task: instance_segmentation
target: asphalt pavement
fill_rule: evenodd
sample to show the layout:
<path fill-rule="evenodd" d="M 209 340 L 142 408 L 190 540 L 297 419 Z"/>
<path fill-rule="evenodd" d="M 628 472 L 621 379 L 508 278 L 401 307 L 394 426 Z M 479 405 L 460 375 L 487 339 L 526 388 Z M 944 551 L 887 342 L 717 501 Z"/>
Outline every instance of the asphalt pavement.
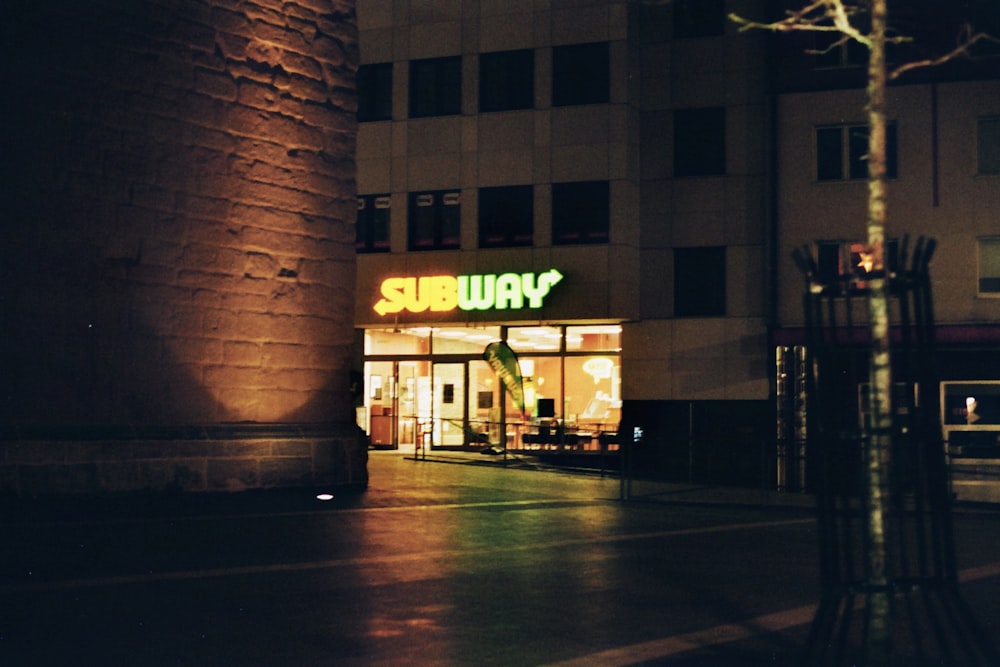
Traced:
<path fill-rule="evenodd" d="M 420 461 L 393 451 L 371 453 L 368 491 L 320 501 L 314 492 L 275 492 L 212 496 L 142 497 L 5 504 L 0 524 L 4 536 L 0 562 L 0 666 L 162 665 L 236 666 L 378 665 L 671 665 L 678 666 L 795 665 L 819 598 L 818 554 L 811 498 L 767 491 L 633 482 L 624 501 L 621 481 L 612 475 L 574 474 L 487 458 L 443 455 Z M 982 624 L 995 633 L 1000 621 L 1000 511 L 968 505 L 954 513 L 962 595 Z"/>

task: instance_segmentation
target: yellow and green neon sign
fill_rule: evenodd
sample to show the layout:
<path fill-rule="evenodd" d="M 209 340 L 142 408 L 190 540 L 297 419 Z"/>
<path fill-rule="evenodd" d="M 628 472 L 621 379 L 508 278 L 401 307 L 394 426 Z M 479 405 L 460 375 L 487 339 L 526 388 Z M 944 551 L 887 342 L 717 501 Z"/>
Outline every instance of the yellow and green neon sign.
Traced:
<path fill-rule="evenodd" d="M 511 273 L 449 276 L 445 275 L 410 277 L 393 277 L 383 280 L 380 288 L 381 298 L 373 307 L 379 315 L 397 313 L 405 310 L 413 313 L 432 312 L 445 312 L 457 309 L 467 311 L 478 310 L 537 309 L 542 307 L 550 289 L 564 278 L 556 268 L 540 273 Z"/>

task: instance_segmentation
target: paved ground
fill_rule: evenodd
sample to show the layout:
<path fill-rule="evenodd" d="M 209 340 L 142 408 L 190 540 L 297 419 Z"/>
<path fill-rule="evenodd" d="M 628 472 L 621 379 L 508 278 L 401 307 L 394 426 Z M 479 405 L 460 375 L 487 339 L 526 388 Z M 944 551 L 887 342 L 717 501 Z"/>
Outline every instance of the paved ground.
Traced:
<path fill-rule="evenodd" d="M 7 508 L 0 522 L 4 535 L 0 564 L 0 665 L 338 665 L 646 665 L 703 666 L 791 664 L 802 644 L 818 597 L 815 533 L 806 498 L 748 491 L 634 483 L 630 502 L 620 501 L 618 479 L 529 470 L 406 459 L 396 452 L 372 452 L 370 490 L 361 496 L 321 501 L 304 494 L 260 494 L 59 506 Z M 1000 513 L 968 507 L 955 514 L 963 594 L 979 619 L 994 632 L 1000 624 Z"/>

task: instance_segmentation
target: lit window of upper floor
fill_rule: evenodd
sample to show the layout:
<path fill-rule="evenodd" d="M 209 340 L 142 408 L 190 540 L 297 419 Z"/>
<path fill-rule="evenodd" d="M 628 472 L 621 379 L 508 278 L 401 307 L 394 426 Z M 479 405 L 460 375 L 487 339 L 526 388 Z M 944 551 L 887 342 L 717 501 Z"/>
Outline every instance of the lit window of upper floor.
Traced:
<path fill-rule="evenodd" d="M 823 284 L 829 286 L 845 284 L 855 288 L 862 288 L 867 286 L 870 275 L 874 270 L 874 259 L 866 243 L 858 241 L 822 240 L 816 242 L 817 252 L 816 278 Z M 885 268 L 891 273 L 900 270 L 899 262 L 900 248 L 898 239 L 892 238 L 885 240 Z"/>
<path fill-rule="evenodd" d="M 552 49 L 552 106 L 563 106 L 607 103 L 610 98 L 610 88 L 609 45 L 605 42 L 557 46 Z"/>

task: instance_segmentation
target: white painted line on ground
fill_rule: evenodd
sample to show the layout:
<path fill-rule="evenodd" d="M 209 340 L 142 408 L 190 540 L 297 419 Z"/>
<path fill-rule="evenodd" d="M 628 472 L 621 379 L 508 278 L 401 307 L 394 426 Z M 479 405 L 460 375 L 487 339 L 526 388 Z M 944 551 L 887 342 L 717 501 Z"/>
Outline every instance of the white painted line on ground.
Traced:
<path fill-rule="evenodd" d="M 811 517 L 784 520 L 694 527 L 681 529 L 638 533 L 612 534 L 482 548 L 448 549 L 292 563 L 274 563 L 221 568 L 148 573 L 45 582 L 22 582 L 0 585 L 0 591 L 52 590 L 151 583 L 155 582 L 317 570 L 344 567 L 388 566 L 425 561 L 439 562 L 461 557 L 532 551 L 665 538 L 777 527 L 815 522 Z"/>
<path fill-rule="evenodd" d="M 597 664 L 606 667 L 633 665 L 645 661 L 666 658 L 690 651 L 747 639 L 758 635 L 782 631 L 811 623 L 817 609 L 817 605 L 809 605 L 755 617 L 740 623 L 725 624 L 706 629 L 603 651 L 552 664 L 547 667 L 592 667 Z M 963 570 L 958 573 L 959 581 L 965 583 L 1000 576 L 1000 561 Z"/>
<path fill-rule="evenodd" d="M 809 623 L 816 611 L 816 605 L 809 605 L 756 617 L 741 623 L 726 624 L 706 629 L 598 652 L 553 664 L 548 667 L 592 667 L 599 664 L 603 667 L 632 665 L 645 661 L 673 656 L 690 651 L 750 638 L 757 635 L 781 631 Z"/>

